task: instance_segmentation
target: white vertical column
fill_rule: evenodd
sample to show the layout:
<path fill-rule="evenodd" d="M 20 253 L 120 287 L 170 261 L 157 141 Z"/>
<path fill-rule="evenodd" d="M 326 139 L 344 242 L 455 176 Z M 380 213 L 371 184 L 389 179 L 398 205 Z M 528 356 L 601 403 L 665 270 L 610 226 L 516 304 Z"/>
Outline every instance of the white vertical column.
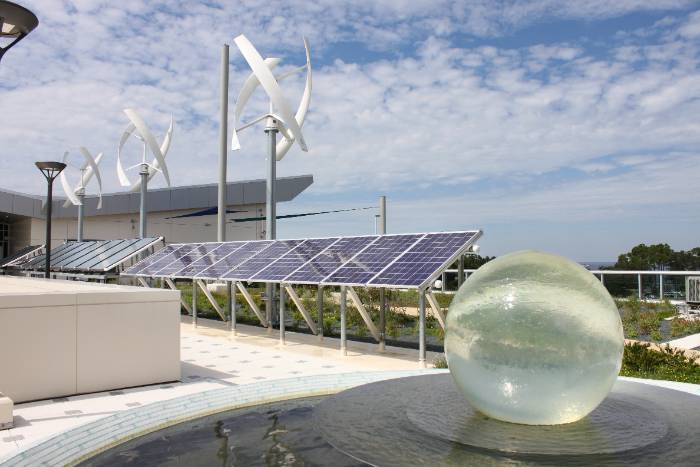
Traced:
<path fill-rule="evenodd" d="M 227 164 L 228 112 L 229 65 L 229 44 L 224 44 L 222 49 L 221 60 L 220 104 L 220 123 L 219 146 L 219 171 L 218 194 L 217 239 L 221 243 L 226 240 L 226 216 L 227 202 L 226 198 L 227 186 Z"/>
<path fill-rule="evenodd" d="M 280 345 L 285 345 L 285 303 L 286 299 L 285 295 L 286 293 L 285 289 L 284 284 L 280 284 L 279 291 L 279 323 L 280 341 Z"/>
<path fill-rule="evenodd" d="M 420 289 L 419 294 L 419 365 L 424 369 L 426 365 L 426 347 L 425 324 L 425 291 Z"/>
<path fill-rule="evenodd" d="M 346 334 L 346 315 L 347 293 L 346 286 L 341 286 L 340 301 L 340 309 L 341 331 L 341 355 L 347 355 Z"/>

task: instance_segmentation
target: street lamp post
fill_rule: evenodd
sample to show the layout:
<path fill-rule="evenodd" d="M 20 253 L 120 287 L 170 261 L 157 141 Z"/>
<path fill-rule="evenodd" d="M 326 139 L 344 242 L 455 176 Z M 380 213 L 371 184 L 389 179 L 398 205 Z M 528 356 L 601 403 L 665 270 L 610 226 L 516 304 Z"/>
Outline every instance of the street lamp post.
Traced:
<path fill-rule="evenodd" d="M 6 46 L 0 46 L 0 61 L 4 53 L 16 44 L 38 26 L 38 18 L 29 10 L 17 4 L 4 0 L 0 0 L 0 39 L 4 41 L 10 41 Z"/>
<path fill-rule="evenodd" d="M 48 183 L 47 198 L 46 232 L 45 247 L 46 251 L 45 268 L 45 278 L 50 278 L 51 240 L 51 228 L 52 206 L 52 197 L 53 181 L 61 172 L 66 166 L 66 164 L 61 162 L 36 162 L 36 165 L 45 177 Z"/>

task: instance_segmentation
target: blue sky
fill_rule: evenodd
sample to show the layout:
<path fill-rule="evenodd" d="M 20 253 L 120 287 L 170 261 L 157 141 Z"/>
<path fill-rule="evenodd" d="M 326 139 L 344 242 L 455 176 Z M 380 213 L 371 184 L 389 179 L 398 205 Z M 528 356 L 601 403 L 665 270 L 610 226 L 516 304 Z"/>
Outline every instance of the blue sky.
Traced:
<path fill-rule="evenodd" d="M 39 15 L 41 26 L 5 57 L 0 65 L 0 103 L 6 116 L 0 128 L 0 187 L 40 194 L 43 181 L 32 166 L 34 160 L 55 158 L 82 145 L 105 154 L 104 171 L 108 191 L 120 190 L 114 167 L 118 137 L 127 120 L 121 109 L 135 106 L 159 136 L 165 131 L 170 113 L 175 117 L 175 133 L 168 161 L 174 185 L 215 182 L 217 166 L 218 69 L 221 44 L 244 32 L 264 56 L 283 57 L 283 69 L 303 62 L 302 34 L 310 39 L 314 69 L 314 93 L 304 133 L 311 151 L 292 150 L 278 166 L 280 176 L 313 172 L 316 183 L 294 202 L 280 205 L 280 214 L 373 205 L 380 194 L 388 195 L 390 233 L 483 228 L 482 252 L 492 255 L 529 247 L 554 252 L 579 260 L 607 260 L 641 242 L 669 242 L 676 250 L 699 246 L 700 215 L 696 185 L 700 176 L 700 2 L 618 0 L 544 1 L 313 1 L 90 1 L 27 0 L 23 3 Z M 373 231 L 372 211 L 280 220 L 278 230 L 282 237 L 365 233 Z M 261 129 L 241 134 L 242 151 L 229 154 L 230 180 L 264 177 L 264 136 Z M 231 107 L 249 69 L 234 46 L 231 50 Z M 296 103 L 304 85 L 301 77 L 284 83 L 289 100 Z M 251 115 L 265 108 L 260 94 L 251 103 Z"/>

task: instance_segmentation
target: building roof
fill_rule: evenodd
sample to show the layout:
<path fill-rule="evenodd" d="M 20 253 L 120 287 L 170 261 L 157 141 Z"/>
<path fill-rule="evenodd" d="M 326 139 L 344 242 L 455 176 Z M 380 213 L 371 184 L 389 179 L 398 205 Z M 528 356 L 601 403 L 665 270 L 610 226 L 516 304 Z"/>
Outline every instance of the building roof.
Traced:
<path fill-rule="evenodd" d="M 156 212 L 206 208 L 216 206 L 217 200 L 218 184 L 211 184 L 152 189 L 147 192 L 147 207 L 149 212 Z M 85 216 L 91 216 L 139 213 L 140 192 L 122 192 L 103 195 L 102 209 L 97 210 L 97 196 L 89 195 L 85 197 Z M 42 197 L 0 189 L 0 214 L 8 220 L 19 217 L 43 218 Z M 227 183 L 227 198 L 229 207 L 265 203 L 266 183 L 264 179 L 232 182 Z M 301 176 L 281 177 L 277 179 L 276 196 L 278 202 L 290 201 L 311 185 L 313 181 L 313 175 L 299 175 Z M 53 218 L 68 218 L 77 216 L 77 206 L 63 207 L 66 198 L 55 196 L 53 204 Z"/>

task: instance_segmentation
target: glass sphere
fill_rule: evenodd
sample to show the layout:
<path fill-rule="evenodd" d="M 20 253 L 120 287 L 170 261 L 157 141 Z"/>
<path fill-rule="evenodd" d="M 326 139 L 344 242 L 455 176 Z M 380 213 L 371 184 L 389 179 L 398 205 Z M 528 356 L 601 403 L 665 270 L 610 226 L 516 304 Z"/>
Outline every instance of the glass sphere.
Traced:
<path fill-rule="evenodd" d="M 570 423 L 583 418 L 600 404 L 612 388 L 620 369 L 624 343 L 621 320 L 615 303 L 605 288 L 595 276 L 578 264 L 560 256 L 533 251 L 522 251 L 499 257 L 484 265 L 468 278 L 452 300 L 446 320 L 445 350 L 451 375 L 471 406 L 492 418 L 515 423 L 539 425 Z"/>

